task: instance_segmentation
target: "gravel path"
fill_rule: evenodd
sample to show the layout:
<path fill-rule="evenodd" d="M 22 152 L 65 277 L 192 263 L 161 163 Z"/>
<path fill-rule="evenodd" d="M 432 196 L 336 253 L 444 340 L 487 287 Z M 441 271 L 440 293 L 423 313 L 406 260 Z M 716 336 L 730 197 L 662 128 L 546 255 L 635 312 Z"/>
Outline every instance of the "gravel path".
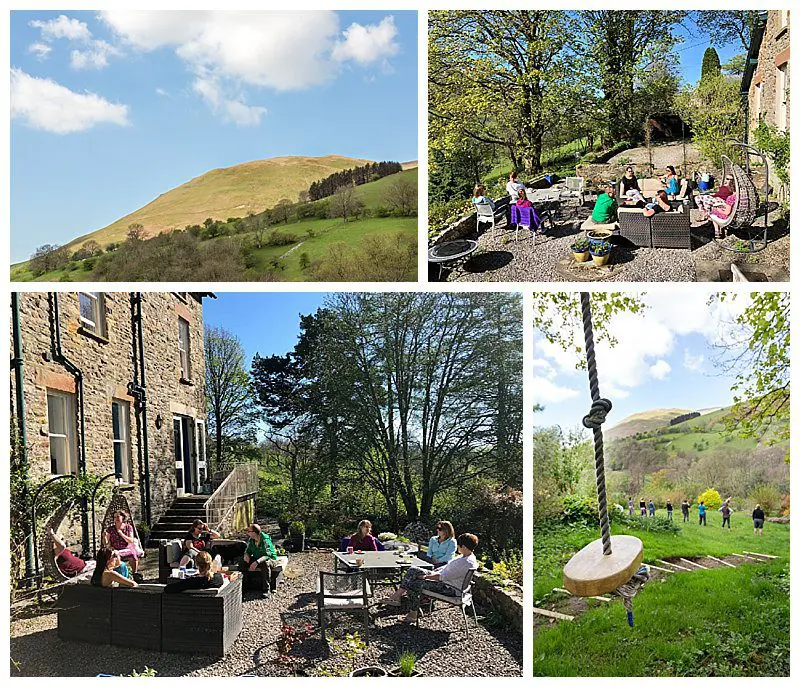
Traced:
<path fill-rule="evenodd" d="M 283 621 L 298 627 L 309 621 L 317 628 L 314 591 L 318 570 L 332 570 L 331 552 L 308 552 L 291 556 L 285 582 L 271 600 L 249 595 L 245 597 L 243 630 L 229 654 L 221 660 L 202 655 L 156 653 L 134 649 L 62 641 L 56 635 L 57 617 L 54 612 L 13 620 L 11 626 L 11 659 L 18 663 L 11 675 L 30 676 L 93 676 L 100 673 L 129 674 L 146 666 L 154 668 L 160 676 L 237 676 L 247 674 L 266 676 L 290 675 L 291 671 L 275 662 L 278 655 L 275 644 Z M 397 625 L 396 609 L 372 609 L 371 645 L 355 657 L 354 667 L 378 664 L 388 667 L 395 665 L 400 654 L 408 649 L 418 656 L 417 669 L 425 676 L 520 676 L 522 669 L 522 637 L 513 631 L 482 620 L 480 627 L 471 626 L 468 640 L 464 638 L 463 626 L 459 610 L 439 606 L 434 616 L 422 619 L 420 628 Z M 298 669 L 307 675 L 347 674 L 354 664 L 335 650 L 330 652 L 317 633 L 291 651 Z M 337 615 L 334 629 L 337 639 L 347 632 L 364 631 L 355 616 Z M 388 593 L 385 588 L 378 588 L 377 598 Z"/>
<path fill-rule="evenodd" d="M 625 247 L 623 239 L 614 239 L 617 244 L 607 267 L 599 269 L 573 267 L 569 247 L 579 232 L 583 217 L 588 215 L 588 207 L 583 207 L 578 218 L 557 222 L 554 229 L 548 228 L 544 235 L 537 234 L 536 239 L 526 230 L 520 230 L 518 242 L 502 220 L 493 231 L 483 233 L 478 239 L 478 249 L 466 263 L 445 274 L 446 281 L 455 282 L 566 282 L 589 281 L 618 282 L 696 282 L 698 269 L 713 263 L 718 271 L 734 262 L 740 265 L 749 265 L 756 271 L 758 264 L 780 268 L 789 274 L 789 233 L 776 219 L 767 248 L 758 254 L 744 255 L 725 250 L 714 241 L 710 224 L 692 228 L 693 250 Z M 738 238 L 730 235 L 725 241 L 732 245 Z"/>

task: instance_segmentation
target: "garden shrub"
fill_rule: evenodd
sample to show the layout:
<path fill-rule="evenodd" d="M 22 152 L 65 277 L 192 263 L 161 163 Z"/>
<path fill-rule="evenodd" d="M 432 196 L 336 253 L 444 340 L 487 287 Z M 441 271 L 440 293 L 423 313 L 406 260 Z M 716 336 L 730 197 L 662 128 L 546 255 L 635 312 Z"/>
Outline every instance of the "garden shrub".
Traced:
<path fill-rule="evenodd" d="M 657 533 L 680 533 L 681 529 L 675 522 L 664 517 L 658 516 L 653 517 L 647 516 L 630 516 L 627 512 L 612 508 L 610 511 L 610 520 L 615 523 L 631 529 Z"/>
<path fill-rule="evenodd" d="M 720 507 L 722 503 L 722 499 L 718 491 L 712 488 L 709 488 L 697 497 L 698 504 L 701 500 L 709 510 L 715 510 Z"/>
<path fill-rule="evenodd" d="M 568 494 L 561 499 L 561 519 L 566 522 L 584 522 L 590 524 L 598 522 L 598 507 L 596 499 L 592 497 Z"/>

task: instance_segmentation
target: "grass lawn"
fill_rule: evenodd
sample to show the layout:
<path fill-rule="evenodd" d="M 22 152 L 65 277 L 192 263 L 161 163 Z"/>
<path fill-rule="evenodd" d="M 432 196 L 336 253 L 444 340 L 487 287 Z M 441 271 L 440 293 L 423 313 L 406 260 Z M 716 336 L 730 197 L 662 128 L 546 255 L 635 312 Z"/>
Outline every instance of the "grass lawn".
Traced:
<path fill-rule="evenodd" d="M 389 217 L 343 222 L 339 220 L 309 220 L 287 225 L 280 225 L 279 230 L 296 235 L 299 239 L 299 243 L 283 246 L 272 246 L 252 251 L 257 259 L 256 272 L 263 273 L 270 269 L 270 263 L 292 250 L 290 254 L 279 261 L 286 267 L 280 273 L 280 279 L 288 281 L 302 281 L 310 279 L 308 272 L 300 267 L 300 255 L 307 253 L 311 263 L 324 259 L 331 246 L 336 243 L 344 243 L 350 248 L 356 248 L 364 237 L 372 235 L 386 235 L 405 234 L 416 237 L 418 223 L 416 217 L 401 218 Z M 308 235 L 309 229 L 314 232 L 313 238 Z M 408 276 L 412 281 L 416 278 L 416 274 Z"/>
<path fill-rule="evenodd" d="M 667 575 L 663 580 L 649 582 L 634 600 L 635 628 L 628 628 L 620 602 L 598 605 L 572 621 L 539 628 L 534 640 L 534 674 L 538 676 L 749 675 L 789 675 L 789 526 L 767 523 L 763 538 L 754 538 L 749 513 L 733 514 L 731 530 L 722 530 L 720 513 L 710 513 L 708 527 L 699 527 L 695 509 L 691 520 L 679 534 L 654 533 L 614 526 L 611 533 L 635 535 L 643 539 L 645 563 L 664 557 L 709 555 L 720 557 L 745 550 L 781 556 L 774 562 Z M 552 595 L 552 588 L 562 586 L 561 569 L 572 554 L 599 535 L 597 528 L 563 524 L 545 532 L 538 528 L 534 531 L 534 604 L 542 604 Z"/>

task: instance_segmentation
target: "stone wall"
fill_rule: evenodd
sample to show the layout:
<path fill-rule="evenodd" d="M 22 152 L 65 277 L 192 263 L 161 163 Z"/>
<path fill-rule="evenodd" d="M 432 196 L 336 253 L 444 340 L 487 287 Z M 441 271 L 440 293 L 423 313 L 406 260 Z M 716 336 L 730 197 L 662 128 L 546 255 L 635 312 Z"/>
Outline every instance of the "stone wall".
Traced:
<path fill-rule="evenodd" d="M 476 573 L 473 585 L 473 593 L 478 604 L 484 607 L 490 607 L 499 614 L 519 633 L 523 633 L 523 595 L 522 590 L 518 585 L 512 584 L 502 587 L 495 586 L 492 582 Z"/>
<path fill-rule="evenodd" d="M 770 10 L 768 15 L 763 37 L 759 52 L 758 63 L 748 94 L 750 119 L 749 124 L 751 130 L 757 126 L 760 116 L 769 124 L 776 126 L 777 102 L 778 97 L 777 84 L 777 75 L 778 67 L 789 62 L 790 33 L 789 26 L 782 27 L 781 10 Z M 756 92 L 760 88 L 760 109 L 757 102 Z M 790 103 L 787 99 L 787 112 L 790 112 Z M 788 86 L 789 74 L 787 65 L 787 90 Z"/>
<path fill-rule="evenodd" d="M 468 215 L 458 220 L 445 229 L 439 234 L 428 242 L 431 246 L 459 239 L 472 238 L 477 238 L 477 214 L 473 211 Z M 502 211 L 508 206 L 509 200 L 508 196 L 504 196 L 503 198 L 495 199 L 497 217 L 502 216 Z M 484 225 L 485 229 L 489 225 Z"/>
<path fill-rule="evenodd" d="M 145 364 L 147 379 L 149 456 L 152 512 L 154 521 L 170 505 L 175 495 L 175 467 L 172 432 L 172 415 L 174 411 L 205 422 L 203 326 L 201 300 L 190 295 L 183 301 L 173 293 L 145 293 L 143 299 Z M 85 449 L 87 471 L 100 477 L 114 471 L 113 439 L 111 401 L 121 401 L 129 404 L 129 427 L 133 489 L 126 493 L 136 520 L 142 519 L 143 468 L 137 462 L 138 443 L 133 399 L 126 388 L 134 377 L 132 353 L 133 342 L 130 293 L 104 293 L 106 336 L 96 336 L 84 330 L 79 317 L 78 293 L 58 293 L 62 353 L 81 370 L 84 378 Z M 28 451 L 31 475 L 35 481 L 43 481 L 51 475 L 48 429 L 47 390 L 51 389 L 76 394 L 76 380 L 63 365 L 53 360 L 50 324 L 50 307 L 47 293 L 22 293 L 19 298 L 24 370 L 24 396 L 27 425 Z M 191 354 L 194 377 L 192 385 L 181 383 L 178 344 L 178 316 L 190 322 Z M 163 422 L 160 430 L 155 425 L 159 414 Z M 76 443 L 80 436 L 75 418 Z"/>
<path fill-rule="evenodd" d="M 594 186 L 608 181 L 621 178 L 624 174 L 628 164 L 608 163 L 582 163 L 576 167 L 576 176 L 584 178 L 587 182 L 591 182 Z M 635 171 L 638 177 L 653 177 L 653 171 L 649 163 L 647 164 L 635 164 Z"/>

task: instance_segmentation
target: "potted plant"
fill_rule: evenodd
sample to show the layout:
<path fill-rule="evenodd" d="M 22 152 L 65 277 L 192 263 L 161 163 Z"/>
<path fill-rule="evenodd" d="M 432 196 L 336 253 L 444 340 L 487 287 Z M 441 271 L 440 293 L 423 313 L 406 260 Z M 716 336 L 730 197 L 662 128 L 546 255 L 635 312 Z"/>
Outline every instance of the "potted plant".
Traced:
<path fill-rule="evenodd" d="M 398 665 L 390 670 L 389 674 L 394 677 L 417 677 L 421 674 L 416 669 L 416 665 L 417 657 L 412 651 L 405 651 L 400 656 L 398 660 Z"/>
<path fill-rule="evenodd" d="M 582 236 L 577 238 L 570 247 L 576 262 L 585 262 L 589 260 L 589 243 L 587 238 Z"/>
<path fill-rule="evenodd" d="M 586 231 L 586 235 L 590 249 L 595 245 L 609 240 L 613 234 L 611 230 L 599 228 L 591 229 Z"/>
<path fill-rule="evenodd" d="M 596 266 L 601 266 L 607 264 L 612 248 L 612 244 L 608 241 L 603 241 L 590 245 L 590 251 L 593 261 Z"/>
<path fill-rule="evenodd" d="M 384 668 L 380 666 L 366 666 L 354 670 L 350 673 L 349 677 L 386 677 L 388 674 Z"/>
<path fill-rule="evenodd" d="M 278 524 L 282 536 L 285 537 L 289 534 L 290 514 L 284 511 L 278 514 Z"/>
<path fill-rule="evenodd" d="M 151 529 L 149 525 L 145 522 L 141 522 L 136 524 L 136 530 L 139 536 L 141 545 L 144 548 L 148 546 L 149 542 L 149 538 L 151 533 Z"/>
<path fill-rule="evenodd" d="M 304 550 L 305 542 L 305 525 L 302 521 L 296 520 L 289 524 L 289 533 L 292 544 L 292 547 L 295 552 L 301 552 Z"/>

